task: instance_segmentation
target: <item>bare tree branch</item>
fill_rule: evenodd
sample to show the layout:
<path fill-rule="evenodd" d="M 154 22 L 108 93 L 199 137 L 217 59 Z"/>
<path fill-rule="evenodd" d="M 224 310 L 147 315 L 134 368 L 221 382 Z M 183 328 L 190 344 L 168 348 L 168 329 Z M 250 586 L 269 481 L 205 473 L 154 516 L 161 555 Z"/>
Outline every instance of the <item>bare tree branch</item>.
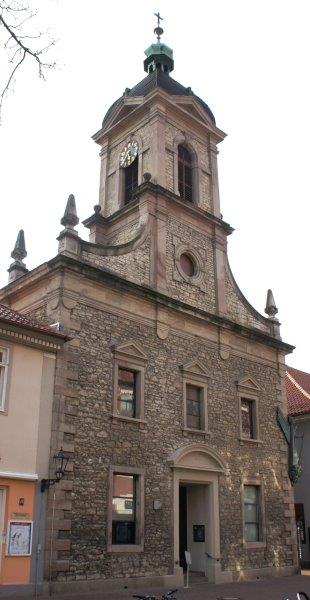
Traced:
<path fill-rule="evenodd" d="M 55 40 L 50 40 L 47 36 L 46 32 L 37 31 L 33 34 L 24 30 L 25 24 L 38 14 L 31 10 L 28 5 L 24 5 L 16 0 L 11 0 L 8 2 L 5 0 L 0 0 L 0 46 L 7 52 L 8 58 L 8 64 L 12 65 L 9 72 L 6 82 L 0 90 L 0 124 L 1 122 L 1 116 L 4 100 L 8 92 L 14 85 L 16 72 L 27 58 L 34 60 L 38 70 L 38 74 L 40 78 L 45 79 L 44 74 L 44 70 L 55 67 L 55 62 L 44 62 L 41 57 L 55 44 Z M 43 45 L 39 48 L 35 48 L 31 42 L 42 38 Z M 1 30 L 6 35 L 2 43 L 1 41 Z"/>

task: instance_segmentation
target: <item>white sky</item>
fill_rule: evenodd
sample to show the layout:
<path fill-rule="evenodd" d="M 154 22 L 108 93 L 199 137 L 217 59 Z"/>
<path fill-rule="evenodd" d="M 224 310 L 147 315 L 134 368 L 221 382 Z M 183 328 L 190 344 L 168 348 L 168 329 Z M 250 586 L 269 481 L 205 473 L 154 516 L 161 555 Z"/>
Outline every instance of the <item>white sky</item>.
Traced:
<path fill-rule="evenodd" d="M 57 59 L 57 69 L 49 72 L 46 82 L 39 80 L 33 64 L 24 67 L 18 76 L 13 93 L 7 98 L 0 130 L 0 184 L 1 196 L 0 231 L 0 285 L 6 285 L 10 255 L 19 229 L 24 227 L 28 254 L 26 264 L 29 269 L 55 256 L 57 249 L 56 237 L 61 229 L 60 222 L 69 193 L 75 193 L 80 221 L 91 215 L 98 200 L 99 170 L 98 147 L 89 137 L 100 128 L 104 114 L 114 100 L 144 77 L 143 64 L 144 50 L 154 39 L 155 11 L 159 10 L 164 18 L 164 41 L 174 49 L 175 66 L 174 78 L 203 98 L 214 112 L 218 126 L 229 135 L 220 146 L 219 168 L 222 215 L 236 230 L 229 239 L 229 256 L 234 275 L 242 291 L 257 310 L 263 313 L 267 289 L 272 288 L 279 310 L 282 338 L 297 347 L 294 353 L 287 358 L 288 364 L 310 372 L 309 338 L 309 178 L 310 91 L 309 86 L 309 0 L 193 0 L 189 3 L 172 0 L 146 0 L 107 2 L 100 0 L 37 0 L 42 28 L 49 26 L 58 43 L 50 56 Z M 4 73 L 4 56 L 0 51 L 0 74 Z M 81 234 L 86 238 L 88 230 L 80 227 Z"/>

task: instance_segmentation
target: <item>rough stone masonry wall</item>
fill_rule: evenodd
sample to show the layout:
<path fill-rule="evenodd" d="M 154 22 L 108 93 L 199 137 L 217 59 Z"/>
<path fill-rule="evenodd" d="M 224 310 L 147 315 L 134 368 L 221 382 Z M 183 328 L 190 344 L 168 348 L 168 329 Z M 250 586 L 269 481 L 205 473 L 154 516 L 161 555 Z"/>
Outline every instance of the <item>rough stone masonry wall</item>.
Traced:
<path fill-rule="evenodd" d="M 58 570 L 53 576 L 59 580 L 69 580 L 137 576 L 170 573 L 172 568 L 172 471 L 167 465 L 168 456 L 175 450 L 186 445 L 204 441 L 200 434 L 191 433 L 184 437 L 183 432 L 181 365 L 191 360 L 200 360 L 211 375 L 208 387 L 208 410 L 210 434 L 206 436 L 206 443 L 215 449 L 228 464 L 228 477 L 221 476 L 220 489 L 221 552 L 222 566 L 233 569 L 291 565 L 293 557 L 289 543 L 289 506 L 284 503 L 282 489 L 287 484 L 287 463 L 283 453 L 283 444 L 275 416 L 277 398 L 278 375 L 276 369 L 231 354 L 229 360 L 221 361 L 216 347 L 197 339 L 170 333 L 166 340 L 159 340 L 153 328 L 135 320 L 117 316 L 79 303 L 71 312 L 72 332 L 75 336 L 74 367 L 69 369 L 69 373 L 76 373 L 60 391 L 72 393 L 59 406 L 60 415 L 66 414 L 74 419 L 71 443 L 74 448 L 74 474 L 72 496 L 58 499 L 55 535 L 58 545 L 54 556 Z M 111 464 L 145 468 L 145 549 L 143 553 L 115 554 L 106 552 L 107 491 L 108 469 Z M 142 346 L 147 358 L 145 386 L 145 425 L 139 426 L 134 422 L 111 421 L 113 361 L 111 345 L 134 340 Z M 245 551 L 242 542 L 242 504 L 240 487 L 244 477 L 259 477 L 264 485 L 264 498 L 266 519 L 267 547 L 260 550 Z M 236 380 L 247 374 L 254 378 L 261 389 L 259 406 L 261 445 L 241 444 L 239 440 L 239 419 Z M 153 511 L 153 500 L 159 497 L 162 501 L 161 511 Z M 70 528 L 70 549 L 67 541 Z M 65 549 L 61 549 L 63 539 Z"/>
<path fill-rule="evenodd" d="M 150 256 L 151 246 L 150 235 L 144 243 L 135 250 L 119 256 L 99 256 L 89 252 L 83 252 L 82 258 L 100 267 L 105 267 L 118 274 L 122 277 L 126 278 L 142 285 L 150 285 Z M 120 237 L 117 243 L 120 243 Z"/>
<path fill-rule="evenodd" d="M 212 312 L 216 311 L 215 275 L 214 258 L 214 251 L 211 237 L 172 217 L 168 219 L 167 236 L 166 266 L 167 272 L 167 284 L 168 294 L 177 299 L 205 310 Z M 177 247 L 185 244 L 200 256 L 202 265 L 202 282 L 198 285 L 188 283 L 180 276 L 176 266 L 176 253 Z"/>
<path fill-rule="evenodd" d="M 244 303 L 240 298 L 235 287 L 232 283 L 228 273 L 226 270 L 225 275 L 225 284 L 227 308 L 227 316 L 234 321 L 242 324 L 248 327 L 253 327 L 262 331 L 266 333 L 270 333 L 270 329 L 267 323 L 266 324 L 261 320 L 254 315 L 254 309 L 252 310 L 248 307 L 246 307 Z"/>

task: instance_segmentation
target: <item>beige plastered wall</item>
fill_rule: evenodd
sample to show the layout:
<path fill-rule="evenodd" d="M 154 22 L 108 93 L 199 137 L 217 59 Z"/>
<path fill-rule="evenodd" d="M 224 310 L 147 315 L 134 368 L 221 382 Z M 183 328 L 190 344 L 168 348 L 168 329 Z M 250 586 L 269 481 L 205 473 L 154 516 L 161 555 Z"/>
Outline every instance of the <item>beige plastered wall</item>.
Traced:
<path fill-rule="evenodd" d="M 6 399 L 4 412 L 0 412 L 0 473 L 18 473 L 42 476 L 47 474 L 49 457 L 53 391 L 55 362 L 55 355 L 51 353 L 46 353 L 21 344 L 13 344 L 1 338 L 0 344 L 9 349 L 9 370 L 6 391 Z"/>

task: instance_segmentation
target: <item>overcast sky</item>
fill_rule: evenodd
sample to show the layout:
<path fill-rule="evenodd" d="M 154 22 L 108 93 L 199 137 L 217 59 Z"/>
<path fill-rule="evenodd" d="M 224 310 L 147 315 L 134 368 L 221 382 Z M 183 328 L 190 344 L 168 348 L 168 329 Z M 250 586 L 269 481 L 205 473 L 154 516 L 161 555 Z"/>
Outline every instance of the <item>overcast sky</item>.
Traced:
<path fill-rule="evenodd" d="M 229 135 L 220 145 L 219 164 L 221 203 L 223 216 L 236 230 L 229 239 L 229 258 L 234 275 L 241 290 L 256 309 L 263 313 L 267 289 L 272 288 L 279 310 L 282 338 L 297 347 L 294 354 L 287 357 L 287 364 L 310 372 L 309 350 L 309 141 L 310 137 L 309 44 L 310 0 L 193 0 L 189 3 L 172 0 L 146 0 L 107 2 L 100 0 L 37 0 L 42 30 L 50 27 L 52 34 L 58 41 L 50 56 L 57 60 L 57 68 L 47 74 L 46 83 L 37 77 L 34 64 L 25 65 L 18 75 L 14 90 L 6 100 L 0 132 L 0 189 L 1 195 L 0 240 L 0 285 L 6 285 L 10 255 L 18 230 L 24 227 L 28 254 L 26 262 L 29 269 L 55 256 L 57 249 L 56 237 L 61 229 L 60 222 L 68 194 L 75 193 L 80 221 L 91 215 L 98 200 L 99 170 L 98 147 L 89 137 L 100 128 L 104 114 L 114 100 L 144 77 L 143 65 L 144 49 L 154 41 L 155 11 L 159 10 L 164 18 L 164 42 L 173 47 L 175 63 L 174 78 L 205 100 L 214 112 L 218 126 Z M 4 54 L 0 52 L 0 74 L 5 74 Z M 87 239 L 87 231 L 80 227 L 81 235 Z"/>

